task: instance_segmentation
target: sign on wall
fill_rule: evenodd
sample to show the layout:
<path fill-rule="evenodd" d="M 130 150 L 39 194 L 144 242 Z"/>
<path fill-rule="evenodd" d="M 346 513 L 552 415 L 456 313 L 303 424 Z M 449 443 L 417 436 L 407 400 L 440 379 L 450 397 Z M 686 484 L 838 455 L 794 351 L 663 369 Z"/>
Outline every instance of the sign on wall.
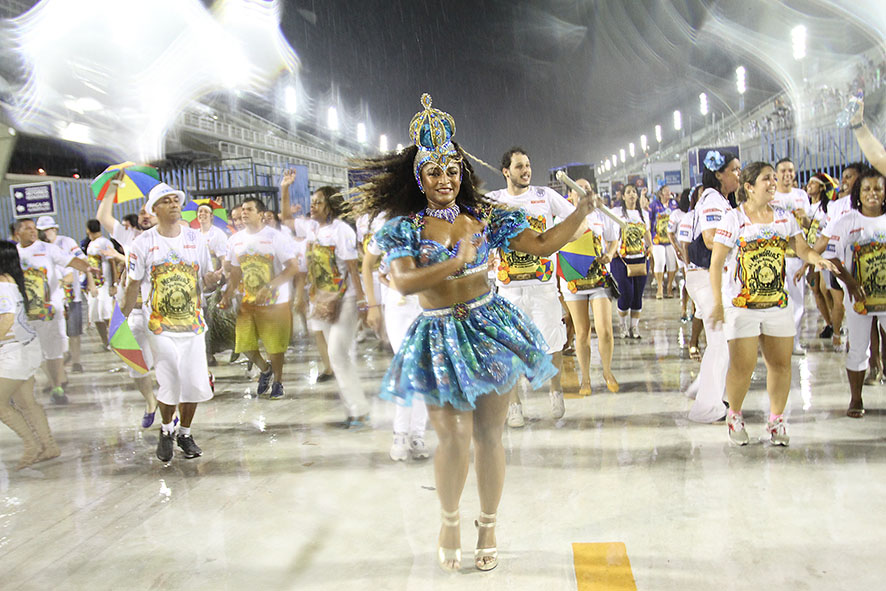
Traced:
<path fill-rule="evenodd" d="M 10 185 L 10 194 L 13 201 L 13 212 L 15 218 L 26 218 L 44 215 L 55 215 L 54 187 L 52 180 L 43 182 Z"/>

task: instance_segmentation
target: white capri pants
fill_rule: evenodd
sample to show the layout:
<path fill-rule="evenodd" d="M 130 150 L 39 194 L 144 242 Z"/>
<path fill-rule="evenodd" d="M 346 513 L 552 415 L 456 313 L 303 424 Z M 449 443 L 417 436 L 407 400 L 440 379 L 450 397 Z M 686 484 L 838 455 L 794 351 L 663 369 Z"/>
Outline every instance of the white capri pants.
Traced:
<path fill-rule="evenodd" d="M 805 310 L 805 293 L 806 287 L 805 276 L 801 277 L 799 281 L 794 281 L 794 275 L 803 267 L 804 263 L 799 257 L 789 257 L 785 259 L 785 265 L 786 283 L 789 301 L 793 304 L 793 319 L 795 330 L 795 342 L 799 342 L 800 331 L 800 327 Z"/>
<path fill-rule="evenodd" d="M 88 318 L 90 323 L 101 322 L 105 322 L 109 321 L 112 315 L 114 306 L 114 299 L 111 297 L 107 286 L 104 286 L 98 290 L 98 295 L 94 297 L 87 294 Z"/>
<path fill-rule="evenodd" d="M 206 401 L 212 398 L 208 367 L 206 357 L 205 334 L 181 336 L 168 336 L 149 333 L 149 341 L 155 364 L 155 373 L 158 384 L 157 401 L 170 406 L 175 406 L 181 403 L 197 403 Z"/>
<path fill-rule="evenodd" d="M 408 330 L 422 311 L 417 295 L 402 296 L 397 290 L 384 287 L 382 293 L 384 305 L 384 317 L 387 336 L 396 355 Z M 423 438 L 426 430 L 428 415 L 426 404 L 420 398 L 414 397 L 410 406 L 395 404 L 393 430 L 394 434 L 411 434 L 413 438 Z"/>
<path fill-rule="evenodd" d="M 657 274 L 665 272 L 665 270 L 670 273 L 676 272 L 677 268 L 677 259 L 673 244 L 669 244 L 665 245 L 656 243 L 653 247 L 653 272 Z"/>
<path fill-rule="evenodd" d="M 154 368 L 154 360 L 148 336 L 146 317 L 143 310 L 138 308 L 132 310 L 127 319 L 127 322 L 139 347 L 140 347 L 147 366 L 149 370 Z M 128 371 L 131 378 L 136 379 L 150 374 L 141 374 L 128 366 Z"/>
<path fill-rule="evenodd" d="M 36 330 L 43 356 L 45 360 L 63 359 L 65 353 L 68 349 L 68 338 L 66 334 L 65 320 L 62 313 L 57 311 L 53 319 L 49 320 L 35 321 L 30 322 L 31 326 Z"/>
<path fill-rule="evenodd" d="M 334 323 L 330 323 L 311 317 L 309 321 L 309 328 L 313 331 L 318 331 L 322 332 L 326 341 L 329 359 L 339 390 L 340 395 L 350 417 L 360 417 L 369 413 L 369 404 L 364 393 L 359 377 L 355 360 L 351 357 L 352 345 L 355 341 L 358 319 L 356 301 L 355 296 L 346 296 L 341 300 L 339 315 Z"/>
<path fill-rule="evenodd" d="M 563 321 L 563 309 L 559 299 L 559 295 L 555 284 L 552 282 L 548 285 L 537 284 L 532 286 L 513 285 L 499 286 L 498 294 L 506 299 L 526 313 L 542 334 L 548 346 L 547 354 L 561 352 L 566 343 L 566 327 Z"/>
<path fill-rule="evenodd" d="M 686 287 L 696 307 L 696 316 L 703 320 L 707 345 L 702 358 L 699 374 L 695 383 L 689 388 L 697 391 L 694 403 L 689 412 L 688 418 L 694 422 L 713 423 L 725 416 L 726 410 L 723 400 L 725 393 L 725 378 L 729 363 L 728 347 L 723 325 L 715 326 L 712 319 L 714 299 L 707 269 L 692 269 L 687 272 Z"/>
<path fill-rule="evenodd" d="M 847 305 L 844 320 L 848 335 L 848 349 L 846 357 L 846 369 L 852 371 L 867 371 L 871 353 L 870 348 L 870 338 L 872 322 L 874 317 L 878 318 L 882 327 L 886 316 L 886 312 L 874 312 L 863 315 L 856 313 L 851 305 Z"/>

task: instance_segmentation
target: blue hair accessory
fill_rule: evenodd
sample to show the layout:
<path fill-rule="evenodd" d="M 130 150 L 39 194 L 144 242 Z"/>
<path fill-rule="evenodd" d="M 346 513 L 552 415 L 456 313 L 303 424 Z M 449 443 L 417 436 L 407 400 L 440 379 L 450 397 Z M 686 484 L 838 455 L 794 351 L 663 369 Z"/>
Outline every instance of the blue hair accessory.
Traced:
<path fill-rule="evenodd" d="M 712 172 L 718 172 L 725 164 L 725 158 L 719 151 L 713 150 L 708 152 L 704 160 L 704 165 L 706 169 Z"/>
<path fill-rule="evenodd" d="M 657 184 L 657 190 L 661 191 L 660 190 L 667 185 L 666 181 L 663 179 L 658 179 Z"/>

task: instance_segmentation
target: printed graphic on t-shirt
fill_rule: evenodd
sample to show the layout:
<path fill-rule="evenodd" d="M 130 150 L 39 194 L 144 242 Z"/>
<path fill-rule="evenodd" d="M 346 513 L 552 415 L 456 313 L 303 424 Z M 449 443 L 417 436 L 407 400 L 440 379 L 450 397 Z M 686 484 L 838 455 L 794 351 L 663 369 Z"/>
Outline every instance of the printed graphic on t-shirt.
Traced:
<path fill-rule="evenodd" d="M 256 295 L 264 286 L 268 285 L 273 277 L 273 254 L 244 254 L 239 257 L 240 266 L 242 273 L 241 289 L 244 294 L 242 302 L 250 304 L 266 305 L 275 304 L 278 296 L 277 289 L 273 290 L 270 298 L 266 301 L 256 302 Z"/>
<path fill-rule="evenodd" d="M 775 236 L 770 238 L 764 238 L 748 241 L 743 238 L 739 241 L 737 257 L 736 276 L 741 286 L 740 294 L 733 299 L 733 305 L 740 308 L 761 309 L 776 307 L 783 308 L 787 306 L 787 293 L 785 289 L 784 272 L 785 251 L 789 242 L 781 237 Z"/>
<path fill-rule="evenodd" d="M 670 244 L 670 239 L 668 233 L 668 227 L 670 215 L 669 213 L 660 213 L 656 218 L 654 244 L 660 244 L 665 245 Z"/>
<path fill-rule="evenodd" d="M 501 257 L 498 274 L 498 279 L 505 284 L 511 281 L 521 281 L 535 279 L 544 282 L 550 280 L 553 274 L 553 260 L 540 257 L 526 253 L 510 250 Z M 546 231 L 546 220 L 544 215 L 536 216 L 527 216 L 527 220 L 531 229 L 540 233 Z"/>
<path fill-rule="evenodd" d="M 38 267 L 23 269 L 25 287 L 28 298 L 27 316 L 29 320 L 52 320 L 54 317 L 54 311 L 50 301 L 49 286 L 46 269 Z"/>
<path fill-rule="evenodd" d="M 105 280 L 103 273 L 102 261 L 101 256 L 95 255 L 89 255 L 87 256 L 89 266 L 95 268 L 92 272 L 95 285 L 98 288 L 103 286 Z"/>
<path fill-rule="evenodd" d="M 622 243 L 620 248 L 620 252 L 622 256 L 627 258 L 641 256 L 645 254 L 643 241 L 646 233 L 646 225 L 642 223 L 628 222 L 624 228 L 622 234 Z"/>
<path fill-rule="evenodd" d="M 308 272 L 311 283 L 311 290 L 312 294 L 319 291 L 344 293 L 346 286 L 340 274 L 336 259 L 334 246 L 324 246 L 314 243 L 311 247 L 308 257 Z"/>
<path fill-rule="evenodd" d="M 886 311 L 886 241 L 872 241 L 866 244 L 854 244 L 853 249 L 853 266 L 855 278 L 864 291 L 866 296 L 864 302 L 855 302 L 854 309 L 858 314 L 865 314 L 869 312 L 881 312 Z"/>
<path fill-rule="evenodd" d="M 820 220 L 816 219 L 813 219 L 810 224 L 809 228 L 806 232 L 806 240 L 810 247 L 814 246 L 817 241 L 818 237 L 818 233 L 820 225 Z"/>
<path fill-rule="evenodd" d="M 194 333 L 199 334 L 204 330 L 200 297 L 198 290 L 198 264 L 180 260 L 173 251 L 169 253 L 168 261 L 152 266 L 150 275 L 151 287 L 151 314 L 148 325 L 149 329 L 156 334 L 164 332 Z"/>

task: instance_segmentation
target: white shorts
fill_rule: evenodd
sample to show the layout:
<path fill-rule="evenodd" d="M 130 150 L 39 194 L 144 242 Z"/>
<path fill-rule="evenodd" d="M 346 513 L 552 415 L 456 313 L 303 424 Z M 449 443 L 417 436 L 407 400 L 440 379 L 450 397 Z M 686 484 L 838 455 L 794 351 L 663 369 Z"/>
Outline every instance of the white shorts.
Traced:
<path fill-rule="evenodd" d="M 149 333 L 149 340 L 155 364 L 155 373 L 159 387 L 156 398 L 160 402 L 172 406 L 182 403 L 197 403 L 207 401 L 213 397 L 209 381 L 209 372 L 206 357 L 205 334 L 173 337 Z"/>
<path fill-rule="evenodd" d="M 607 287 L 599 287 L 588 290 L 579 291 L 575 293 L 568 292 L 568 290 L 562 293 L 563 300 L 567 302 L 572 301 L 588 301 L 600 298 L 609 298 L 610 295 Z"/>
<path fill-rule="evenodd" d="M 726 307 L 724 311 L 725 321 L 725 332 L 727 341 L 741 338 L 754 337 L 761 335 L 776 337 L 794 337 L 796 330 L 793 318 L 793 304 L 789 301 L 787 307 L 752 310 L 742 308 Z"/>
<path fill-rule="evenodd" d="M 143 310 L 137 308 L 132 310 L 127 320 L 129 326 L 135 339 L 142 351 L 143 356 L 147 366 L 150 370 L 154 368 L 154 359 L 150 344 L 146 322 L 146 317 Z M 149 374 L 142 374 L 129 367 L 128 371 L 131 378 L 136 379 Z"/>
<path fill-rule="evenodd" d="M 423 310 L 416 295 L 403 296 L 394 289 L 386 288 L 382 292 L 385 329 L 390 343 L 395 354 L 399 349 L 408 330 Z"/>
<path fill-rule="evenodd" d="M 555 284 L 527 286 L 515 285 L 499 286 L 497 294 L 506 299 L 526 313 L 537 327 L 545 339 L 548 346 L 548 354 L 560 352 L 566 344 L 566 327 L 563 321 L 563 310 Z"/>
<path fill-rule="evenodd" d="M 671 272 L 675 272 L 677 268 L 677 260 L 674 246 L 670 244 L 664 245 L 656 243 L 653 247 L 653 273 Z"/>
<path fill-rule="evenodd" d="M 24 345 L 17 341 L 7 341 L 0 346 L 0 376 L 6 379 L 24 381 L 30 379 L 35 374 L 43 359 L 40 343 L 34 339 Z"/>
<path fill-rule="evenodd" d="M 66 334 L 66 324 L 63 314 L 57 313 L 52 320 L 33 321 L 29 324 L 36 330 L 44 360 L 62 359 L 65 353 L 68 349 L 68 338 Z"/>
<path fill-rule="evenodd" d="M 88 314 L 89 323 L 102 322 L 107 322 L 111 318 L 114 307 L 114 299 L 110 296 L 108 290 L 100 289 L 98 295 L 94 297 L 87 294 Z"/>

